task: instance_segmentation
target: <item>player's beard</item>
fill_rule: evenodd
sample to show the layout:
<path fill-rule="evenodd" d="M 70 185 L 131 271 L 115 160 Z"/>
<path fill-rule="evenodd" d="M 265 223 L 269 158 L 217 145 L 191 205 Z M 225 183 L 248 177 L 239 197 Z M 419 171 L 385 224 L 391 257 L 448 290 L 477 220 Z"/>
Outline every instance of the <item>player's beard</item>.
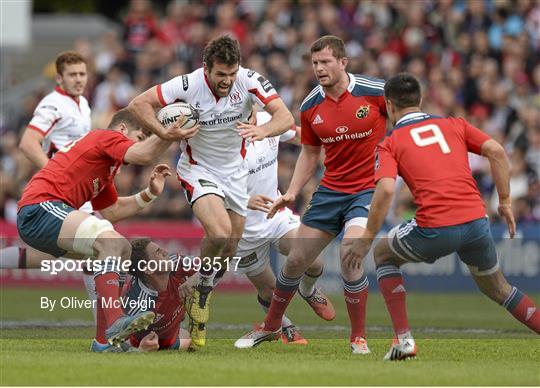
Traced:
<path fill-rule="evenodd" d="M 214 92 L 217 96 L 221 97 L 225 97 L 229 95 L 231 90 L 234 83 L 231 83 L 227 88 L 225 92 L 224 90 L 226 89 L 222 89 L 219 87 L 219 83 L 216 83 L 214 87 Z"/>

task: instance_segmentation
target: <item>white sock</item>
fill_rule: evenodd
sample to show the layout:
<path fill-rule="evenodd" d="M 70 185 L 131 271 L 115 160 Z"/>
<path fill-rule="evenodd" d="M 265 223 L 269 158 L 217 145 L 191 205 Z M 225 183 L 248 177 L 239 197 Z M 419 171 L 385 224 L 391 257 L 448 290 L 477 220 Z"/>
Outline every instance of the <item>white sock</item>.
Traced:
<path fill-rule="evenodd" d="M 299 287 L 299 291 L 302 296 L 307 297 L 311 296 L 314 292 L 315 290 L 314 286 L 317 281 L 320 277 L 324 271 L 320 270 L 322 271 L 319 274 L 314 276 L 306 273 L 304 273 L 301 279 Z"/>
<path fill-rule="evenodd" d="M 15 246 L 11 246 L 0 250 L 0 268 L 5 269 L 17 269 L 19 265 L 19 247 Z"/>
<path fill-rule="evenodd" d="M 407 331 L 407 332 L 400 334 L 397 335 L 398 340 L 401 342 L 402 340 L 409 339 L 413 339 L 412 335 L 410 331 Z"/>
<path fill-rule="evenodd" d="M 205 286 L 209 286 L 213 288 L 214 286 L 214 279 L 216 272 L 215 270 L 213 273 L 209 275 L 205 274 L 204 275 L 199 272 L 199 280 L 198 285 Z"/>
<path fill-rule="evenodd" d="M 87 294 L 89 300 L 97 300 L 97 294 L 95 290 L 95 283 L 93 274 L 89 274 L 83 273 L 83 280 Z M 95 306 L 92 310 L 93 313 L 94 321 L 96 321 L 96 310 Z M 93 305 L 96 306 L 95 302 Z"/>

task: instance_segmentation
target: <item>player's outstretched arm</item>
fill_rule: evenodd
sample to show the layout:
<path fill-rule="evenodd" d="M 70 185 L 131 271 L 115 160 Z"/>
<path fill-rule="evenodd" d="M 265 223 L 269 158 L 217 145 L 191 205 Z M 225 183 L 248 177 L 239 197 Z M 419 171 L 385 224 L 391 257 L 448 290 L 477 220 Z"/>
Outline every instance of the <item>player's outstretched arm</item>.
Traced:
<path fill-rule="evenodd" d="M 271 137 L 281 135 L 294 126 L 294 119 L 291 113 L 280 98 L 276 98 L 268 103 L 265 108 L 266 111 L 272 115 L 272 119 L 263 125 L 259 126 L 243 123 L 239 123 L 237 127 L 241 136 L 250 140 L 251 141 L 259 141 L 266 137 Z"/>
<path fill-rule="evenodd" d="M 168 149 L 172 142 L 164 140 L 155 135 L 153 135 L 143 141 L 136 143 L 129 147 L 124 156 L 124 162 L 129 164 L 142 165 L 149 165 L 158 158 Z"/>
<path fill-rule="evenodd" d="M 153 135 L 142 142 L 135 143 L 128 149 L 124 157 L 125 163 L 140 165 L 148 165 L 152 163 L 161 156 L 168 149 L 172 142 L 170 141 L 164 140 L 155 135 Z M 191 128 L 183 130 L 185 133 L 189 133 L 190 137 L 198 132 L 200 125 L 198 124 Z M 179 119 L 175 123 L 170 126 L 169 129 L 173 127 L 180 128 L 180 126 L 183 121 Z"/>
<path fill-rule="evenodd" d="M 385 177 L 378 181 L 369 212 L 367 225 L 362 237 L 354 240 L 353 244 L 344 244 L 350 247 L 343 256 L 343 264 L 351 268 L 360 268 L 363 259 L 369 251 L 374 239 L 381 228 L 393 198 L 395 187 L 395 178 Z"/>
<path fill-rule="evenodd" d="M 49 159 L 46 154 L 43 150 L 41 144 L 43 140 L 43 134 L 37 131 L 27 127 L 21 139 L 19 144 L 19 148 L 32 163 L 40 169 L 44 167 L 47 163 Z"/>
<path fill-rule="evenodd" d="M 198 128 L 185 129 L 181 127 L 184 121 L 179 118 L 176 123 L 166 128 L 162 125 L 156 117 L 156 110 L 163 106 L 158 97 L 157 86 L 154 86 L 136 97 L 130 102 L 127 108 L 137 119 L 144 127 L 162 139 L 171 141 L 176 140 L 183 140 L 191 138 L 197 133 Z"/>
<path fill-rule="evenodd" d="M 292 179 L 287 192 L 282 196 L 275 200 L 273 204 L 268 211 L 268 215 L 267 218 L 272 218 L 280 209 L 293 204 L 295 201 L 296 197 L 315 172 L 318 164 L 321 146 L 303 145 L 302 150 L 296 164 Z"/>
<path fill-rule="evenodd" d="M 511 207 L 510 186 L 510 166 L 504 149 L 497 141 L 490 139 L 483 143 L 481 150 L 481 154 L 488 158 L 493 178 L 497 191 L 499 199 L 498 214 L 505 219 L 511 239 L 514 237 L 516 230 L 516 225 Z"/>
<path fill-rule="evenodd" d="M 128 218 L 138 213 L 143 209 L 150 205 L 162 192 L 165 184 L 166 177 L 171 175 L 171 171 L 168 165 L 164 164 L 159 164 L 154 169 L 150 177 L 148 187 L 144 190 L 134 195 L 126 197 L 119 197 L 117 201 L 112 205 L 104 209 L 100 210 L 102 216 L 112 223 Z"/>

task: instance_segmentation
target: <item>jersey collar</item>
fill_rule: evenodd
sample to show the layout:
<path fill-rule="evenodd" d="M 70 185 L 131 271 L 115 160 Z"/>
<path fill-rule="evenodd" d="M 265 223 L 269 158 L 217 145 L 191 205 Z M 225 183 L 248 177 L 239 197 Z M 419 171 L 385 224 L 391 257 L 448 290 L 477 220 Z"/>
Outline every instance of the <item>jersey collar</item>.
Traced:
<path fill-rule="evenodd" d="M 72 96 L 67 93 L 61 88 L 59 86 L 55 86 L 55 91 L 60 94 L 64 96 L 66 96 L 70 98 L 77 103 L 78 106 L 79 104 L 80 98 L 78 97 L 76 98 Z"/>
<path fill-rule="evenodd" d="M 351 73 L 345 73 L 348 75 L 349 79 L 349 83 L 347 89 L 347 90 L 350 94 L 353 90 L 355 86 L 355 78 L 353 74 Z M 326 97 L 325 94 L 324 89 L 321 85 L 320 90 L 321 95 L 324 99 Z"/>
<path fill-rule="evenodd" d="M 396 122 L 395 126 L 399 125 L 407 121 L 415 120 L 415 119 L 427 117 L 429 116 L 428 114 L 421 112 L 410 112 L 412 113 L 408 113 L 403 116 Z"/>
<path fill-rule="evenodd" d="M 221 97 L 216 94 L 215 93 L 211 87 L 205 72 L 204 73 L 204 69 L 203 68 L 203 73 L 205 82 L 209 90 L 214 97 L 217 103 L 219 100 L 220 98 Z"/>

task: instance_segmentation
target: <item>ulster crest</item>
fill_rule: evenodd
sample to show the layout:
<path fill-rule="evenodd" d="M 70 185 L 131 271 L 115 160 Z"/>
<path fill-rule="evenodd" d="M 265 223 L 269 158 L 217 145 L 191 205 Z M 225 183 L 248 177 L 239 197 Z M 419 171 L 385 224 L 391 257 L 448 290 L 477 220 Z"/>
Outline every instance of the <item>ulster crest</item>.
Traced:
<path fill-rule="evenodd" d="M 363 105 L 365 106 L 361 106 L 356 112 L 356 118 L 360 119 L 365 118 L 368 116 L 370 110 L 370 106 L 368 105 Z"/>

